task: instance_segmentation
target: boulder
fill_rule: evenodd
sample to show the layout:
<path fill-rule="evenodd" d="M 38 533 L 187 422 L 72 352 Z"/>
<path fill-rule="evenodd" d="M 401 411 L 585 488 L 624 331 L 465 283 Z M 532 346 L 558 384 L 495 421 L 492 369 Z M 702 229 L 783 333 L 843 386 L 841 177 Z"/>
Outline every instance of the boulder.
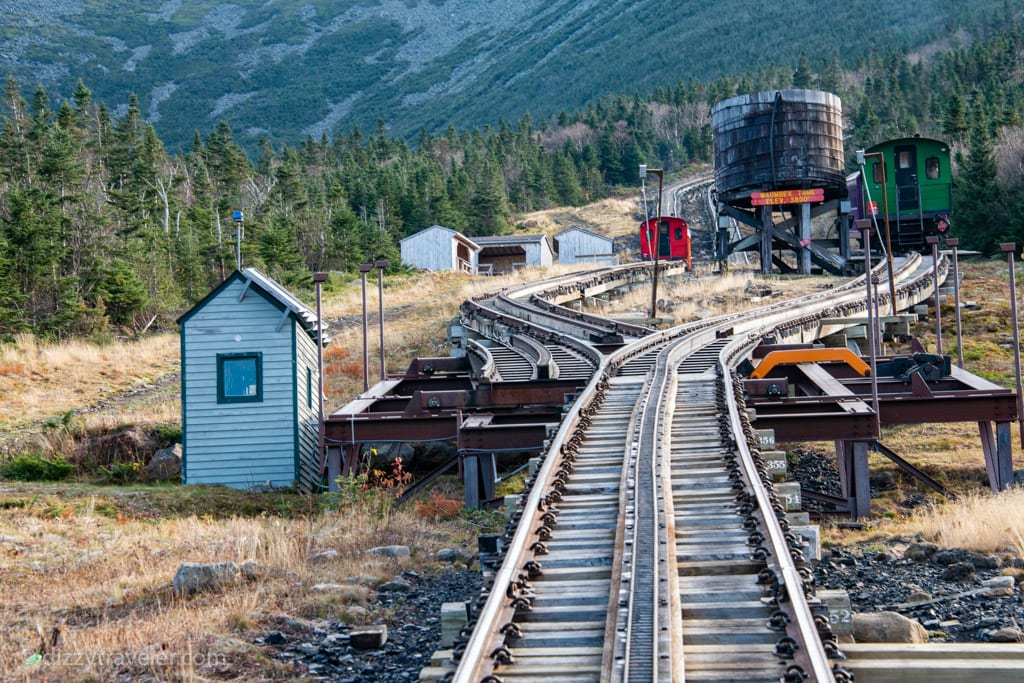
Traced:
<path fill-rule="evenodd" d="M 179 481 L 181 477 L 182 457 L 182 444 L 174 444 L 173 446 L 156 451 L 146 466 L 146 477 L 151 480 L 170 481 Z"/>
<path fill-rule="evenodd" d="M 986 556 L 978 553 L 963 549 L 955 548 L 948 548 L 940 550 L 933 555 L 931 559 L 932 563 L 942 566 L 947 566 L 952 564 L 968 562 L 972 564 L 975 569 L 997 569 L 1001 566 L 1001 562 L 997 556 Z"/>
<path fill-rule="evenodd" d="M 152 453 L 156 450 L 157 442 L 144 430 L 137 427 L 130 427 L 114 433 L 98 437 L 88 444 L 89 452 L 99 464 L 104 465 L 120 462 L 143 462 Z"/>
<path fill-rule="evenodd" d="M 382 546 L 369 549 L 366 553 L 373 555 L 383 557 L 395 558 L 408 557 L 411 553 L 409 546 L 399 545 L 392 545 L 390 546 Z"/>
<path fill-rule="evenodd" d="M 234 583 L 239 579 L 240 573 L 239 567 L 233 562 L 211 563 L 197 563 L 187 562 L 181 564 L 174 577 L 173 582 L 174 592 L 180 595 L 215 590 Z"/>
<path fill-rule="evenodd" d="M 921 624 L 898 613 L 884 611 L 871 613 L 857 613 L 853 615 L 853 634 L 856 642 L 893 643 L 924 643 L 929 642 L 927 632 Z"/>
<path fill-rule="evenodd" d="M 940 578 L 947 581 L 966 582 L 974 578 L 976 573 L 976 568 L 971 562 L 957 562 L 947 566 L 945 570 L 941 574 Z"/>
<path fill-rule="evenodd" d="M 988 638 L 990 642 L 1005 643 L 1024 643 L 1024 633 L 1019 629 L 1011 627 L 1007 627 L 998 629 L 989 633 Z"/>
<path fill-rule="evenodd" d="M 386 625 L 380 625 L 376 626 L 370 626 L 354 629 L 349 633 L 349 639 L 350 645 L 354 648 L 364 650 L 381 648 L 387 641 L 387 629 Z"/>
<path fill-rule="evenodd" d="M 376 588 L 380 592 L 385 592 L 402 593 L 411 592 L 414 588 L 412 584 L 400 578 L 396 578 L 395 580 L 383 583 Z"/>
<path fill-rule="evenodd" d="M 445 548 L 437 551 L 436 556 L 437 560 L 441 562 L 453 563 L 460 561 L 470 561 L 472 558 L 469 554 L 462 550 L 457 548 Z"/>
<path fill-rule="evenodd" d="M 916 561 L 926 561 L 932 558 L 939 549 L 937 545 L 925 542 L 917 542 L 909 545 L 904 552 L 904 558 Z"/>

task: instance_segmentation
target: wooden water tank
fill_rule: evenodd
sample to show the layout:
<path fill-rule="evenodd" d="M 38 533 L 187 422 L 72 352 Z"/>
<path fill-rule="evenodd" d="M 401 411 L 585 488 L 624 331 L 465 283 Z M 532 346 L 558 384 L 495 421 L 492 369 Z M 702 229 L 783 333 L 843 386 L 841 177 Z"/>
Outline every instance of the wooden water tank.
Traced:
<path fill-rule="evenodd" d="M 841 100 L 832 93 L 801 89 L 784 89 L 734 97 L 717 103 L 711 110 L 716 184 L 720 200 L 736 206 L 750 207 L 750 192 L 759 191 L 824 188 L 826 200 L 845 196 L 845 165 L 843 145 Z"/>

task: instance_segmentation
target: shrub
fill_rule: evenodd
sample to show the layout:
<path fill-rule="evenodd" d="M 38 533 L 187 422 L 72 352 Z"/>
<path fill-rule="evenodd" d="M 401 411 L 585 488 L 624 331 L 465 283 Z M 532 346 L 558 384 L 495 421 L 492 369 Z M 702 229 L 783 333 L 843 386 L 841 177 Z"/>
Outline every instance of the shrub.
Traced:
<path fill-rule="evenodd" d="M 66 478 L 74 471 L 75 466 L 59 456 L 51 460 L 30 454 L 22 454 L 0 465 L 0 475 L 8 479 L 27 481 L 54 481 Z"/>
<path fill-rule="evenodd" d="M 98 468 L 100 473 L 108 483 L 117 484 L 133 483 L 139 481 L 143 470 L 142 462 L 113 462 L 110 466 Z"/>
<path fill-rule="evenodd" d="M 157 425 L 154 431 L 154 436 L 156 440 L 162 444 L 170 444 L 181 443 L 182 429 L 180 425 L 163 423 Z"/>

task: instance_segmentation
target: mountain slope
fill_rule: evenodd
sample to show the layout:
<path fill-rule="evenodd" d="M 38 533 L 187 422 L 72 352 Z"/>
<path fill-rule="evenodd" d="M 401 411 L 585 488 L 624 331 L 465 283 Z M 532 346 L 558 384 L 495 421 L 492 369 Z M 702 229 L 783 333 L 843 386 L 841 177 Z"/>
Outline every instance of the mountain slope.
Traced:
<path fill-rule="evenodd" d="M 912 49 L 1004 9 L 1005 0 L 906 0 L 900 4 L 881 0 L 798 0 L 786 4 L 730 0 L 708 3 L 691 0 L 506 0 L 497 4 L 470 0 L 268 0 L 132 2 L 128 0 L 0 0 L 0 65 L 27 88 L 41 82 L 54 99 L 67 97 L 80 77 L 99 99 L 122 107 L 132 91 L 139 96 L 144 115 L 172 148 L 189 144 L 193 130 L 207 131 L 221 118 L 231 123 L 243 143 L 250 144 L 260 135 L 290 141 L 350 130 L 354 124 L 373 128 L 382 119 L 394 135 L 412 136 L 421 126 L 434 133 L 451 124 L 462 128 L 515 119 L 527 111 L 540 116 L 583 107 L 606 93 L 639 90 L 758 68 L 769 62 L 794 65 L 801 50 L 815 62 L 838 51 L 844 61 L 862 57 L 871 49 Z"/>

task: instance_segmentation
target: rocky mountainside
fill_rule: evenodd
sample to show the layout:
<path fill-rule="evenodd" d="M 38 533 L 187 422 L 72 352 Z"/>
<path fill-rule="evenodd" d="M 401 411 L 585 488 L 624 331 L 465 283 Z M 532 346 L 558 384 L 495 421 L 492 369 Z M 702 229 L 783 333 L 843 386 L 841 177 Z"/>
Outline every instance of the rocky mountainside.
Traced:
<path fill-rule="evenodd" d="M 147 118 L 170 147 L 188 146 L 196 129 L 204 134 L 220 120 L 228 121 L 248 147 L 261 135 L 288 142 L 351 130 L 353 125 L 375 131 L 379 119 L 394 135 L 413 136 L 421 128 L 438 133 L 450 124 L 460 128 L 518 119 L 525 111 L 543 117 L 584 107 L 607 93 L 646 91 L 681 81 L 755 70 L 771 62 L 792 66 L 803 51 L 815 66 L 837 53 L 844 62 L 862 57 L 872 49 L 907 49 L 957 36 L 958 31 L 1012 10 L 1006 0 L 906 0 L 900 3 L 877 0 L 771 3 L 731 0 L 708 3 L 695 0 L 353 0 L 165 0 L 156 3 L 125 0 L 0 0 L 0 66 L 29 91 L 39 82 L 55 102 L 68 97 L 79 78 L 117 113 L 134 91 Z"/>

